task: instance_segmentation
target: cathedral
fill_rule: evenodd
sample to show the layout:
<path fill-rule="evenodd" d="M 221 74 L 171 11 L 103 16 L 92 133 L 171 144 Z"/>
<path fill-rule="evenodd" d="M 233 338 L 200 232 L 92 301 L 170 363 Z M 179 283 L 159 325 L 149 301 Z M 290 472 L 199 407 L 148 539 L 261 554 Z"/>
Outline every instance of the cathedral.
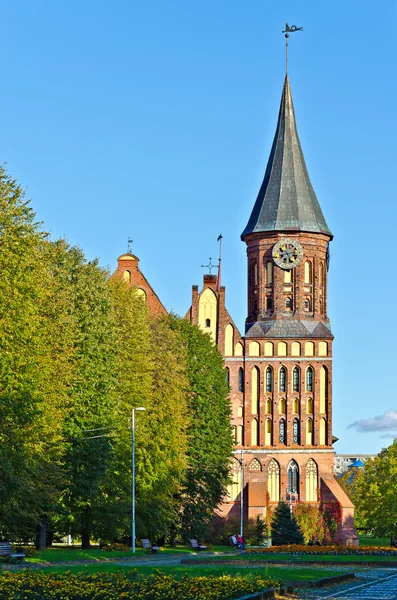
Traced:
<path fill-rule="evenodd" d="M 224 358 L 230 390 L 235 447 L 232 460 L 233 482 L 220 509 L 223 515 L 238 515 L 242 509 L 246 519 L 265 514 L 268 506 L 275 505 L 282 499 L 294 504 L 298 501 L 311 503 L 339 501 L 342 512 L 342 521 L 334 541 L 350 545 L 359 543 L 353 524 L 354 507 L 334 477 L 334 455 L 332 427 L 332 336 L 327 307 L 327 282 L 329 263 L 329 244 L 333 238 L 311 183 L 297 131 L 288 74 L 284 83 L 276 130 L 263 181 L 247 224 L 241 235 L 247 251 L 247 315 L 244 334 L 240 332 L 226 308 L 224 288 L 215 274 L 204 275 L 202 290 L 196 284 L 192 288 L 192 303 L 185 317 L 210 334 Z M 129 253 L 119 257 L 117 270 L 146 300 L 151 314 L 163 314 L 166 310 L 139 268 L 137 257 Z"/>

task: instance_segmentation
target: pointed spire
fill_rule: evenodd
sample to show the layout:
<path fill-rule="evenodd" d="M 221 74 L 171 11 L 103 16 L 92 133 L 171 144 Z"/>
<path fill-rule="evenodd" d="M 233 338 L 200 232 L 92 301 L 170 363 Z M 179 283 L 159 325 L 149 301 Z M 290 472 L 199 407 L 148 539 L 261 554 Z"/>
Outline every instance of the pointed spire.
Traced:
<path fill-rule="evenodd" d="M 295 116 L 288 75 L 285 79 L 276 131 L 263 182 L 247 226 L 241 236 L 244 241 L 245 236 L 251 233 L 273 231 L 300 231 L 322 233 L 332 236 L 324 217 L 310 180 L 296 128 Z"/>

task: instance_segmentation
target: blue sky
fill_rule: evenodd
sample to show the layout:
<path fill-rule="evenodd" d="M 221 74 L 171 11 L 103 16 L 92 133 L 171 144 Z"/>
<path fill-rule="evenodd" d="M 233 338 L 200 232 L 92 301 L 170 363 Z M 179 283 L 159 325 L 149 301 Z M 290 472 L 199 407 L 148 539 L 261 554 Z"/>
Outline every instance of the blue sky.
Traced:
<path fill-rule="evenodd" d="M 49 0 L 2 0 L 0 41 L 2 82 L 0 100 L 0 158 L 28 192 L 38 216 L 54 237 L 64 236 L 113 271 L 117 256 L 127 250 L 127 238 L 133 238 L 133 251 L 141 260 L 140 266 L 167 308 L 184 315 L 191 302 L 191 285 L 201 283 L 203 270 L 199 266 L 217 255 L 216 238 L 221 231 L 224 237 L 223 273 L 228 309 L 242 331 L 246 312 L 246 248 L 240 240 L 261 183 L 275 128 L 284 76 L 284 38 L 281 32 L 286 22 L 305 28 L 290 37 L 290 77 L 300 137 L 311 179 L 333 235 L 330 277 L 330 312 L 334 336 L 334 434 L 341 439 L 335 446 L 337 452 L 377 452 L 397 434 L 396 319 L 395 300 L 397 289 L 395 270 L 397 83 L 396 71 L 397 13 L 395 0 L 372 1 L 264 0 L 170 1 L 96 0 L 57 2 Z"/>

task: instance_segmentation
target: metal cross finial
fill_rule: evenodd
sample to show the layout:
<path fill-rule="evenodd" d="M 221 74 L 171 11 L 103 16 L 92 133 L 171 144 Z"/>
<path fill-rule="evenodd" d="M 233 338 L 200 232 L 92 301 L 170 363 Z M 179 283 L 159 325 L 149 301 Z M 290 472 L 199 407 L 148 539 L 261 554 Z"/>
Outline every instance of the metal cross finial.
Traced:
<path fill-rule="evenodd" d="M 213 268 L 217 268 L 216 265 L 212 265 L 212 259 L 213 258 L 209 257 L 209 264 L 207 265 L 201 265 L 201 268 L 207 268 L 209 269 L 209 273 L 211 276 L 211 272 Z"/>
<path fill-rule="evenodd" d="M 132 239 L 128 239 L 128 245 L 127 252 L 130 253 L 131 253 L 131 245 L 133 242 L 133 240 Z"/>
<path fill-rule="evenodd" d="M 287 22 L 284 30 L 281 32 L 285 34 L 286 42 L 286 74 L 288 74 L 288 42 L 289 34 L 298 31 L 303 31 L 303 27 L 298 27 L 295 25 L 289 26 Z"/>

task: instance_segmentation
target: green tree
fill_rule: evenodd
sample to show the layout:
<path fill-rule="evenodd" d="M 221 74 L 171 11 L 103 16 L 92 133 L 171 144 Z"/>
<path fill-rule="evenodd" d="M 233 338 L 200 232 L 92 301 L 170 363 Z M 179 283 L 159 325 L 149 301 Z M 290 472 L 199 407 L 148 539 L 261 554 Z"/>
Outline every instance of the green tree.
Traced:
<path fill-rule="evenodd" d="M 318 543 L 322 544 L 326 542 L 329 537 L 329 533 L 324 520 L 324 516 L 319 506 L 303 503 L 299 503 L 294 509 L 294 515 L 304 538 L 304 543 Z"/>
<path fill-rule="evenodd" d="M 64 475 L 65 485 L 60 498 L 60 515 L 64 514 L 63 525 L 65 532 L 81 535 L 82 547 L 89 547 L 91 535 L 98 519 L 98 508 L 101 504 L 104 492 L 102 486 L 107 470 L 113 459 L 113 445 L 111 436 L 115 406 L 115 332 L 113 328 L 110 295 L 106 284 L 107 273 L 99 268 L 96 261 L 87 263 L 81 250 L 75 247 L 69 247 L 65 242 L 58 242 L 54 247 L 59 281 L 68 290 L 69 304 L 68 309 L 73 318 L 74 332 L 74 351 L 72 359 L 72 376 L 69 384 L 67 407 L 63 424 L 65 440 L 67 444 L 64 459 Z M 62 528 L 62 518 L 59 523 Z"/>
<path fill-rule="evenodd" d="M 390 446 L 382 450 L 375 458 L 367 460 L 364 468 L 357 476 L 355 487 L 355 506 L 359 515 L 361 527 L 368 532 L 372 532 L 381 537 L 389 536 L 391 541 L 396 540 L 397 536 L 397 439 Z"/>
<path fill-rule="evenodd" d="M 2 280 L 0 288 L 0 407 L 0 511 L 1 535 L 14 538 L 32 539 L 41 516 L 55 496 L 60 486 L 63 446 L 62 439 L 63 403 L 66 388 L 64 375 L 68 372 L 69 346 L 65 341 L 68 317 L 61 317 L 63 299 L 56 296 L 49 262 L 47 237 L 35 219 L 35 215 L 20 186 L 0 166 L 0 265 Z M 58 353 L 62 346 L 65 352 Z"/>
<path fill-rule="evenodd" d="M 128 535 L 131 523 L 131 437 L 130 420 L 132 407 L 144 406 L 145 412 L 137 414 L 136 435 L 136 526 L 137 536 L 156 538 L 165 534 L 176 517 L 178 508 L 175 498 L 181 488 L 181 484 L 186 468 L 187 428 L 185 358 L 178 334 L 171 330 L 165 319 L 150 320 L 145 303 L 135 290 L 116 278 L 112 278 L 108 283 L 112 296 L 113 317 L 116 325 L 116 362 L 117 378 L 116 389 L 117 405 L 114 426 L 115 461 L 107 479 L 107 510 L 114 516 L 107 521 L 107 529 L 101 532 L 102 537 L 110 538 Z"/>
<path fill-rule="evenodd" d="M 276 546 L 292 544 L 304 544 L 304 539 L 302 533 L 295 517 L 291 512 L 289 505 L 286 502 L 282 501 L 276 507 L 271 524 L 272 544 Z"/>
<path fill-rule="evenodd" d="M 187 452 L 188 466 L 180 499 L 180 520 L 182 531 L 196 537 L 203 538 L 208 532 L 213 513 L 225 494 L 230 475 L 230 457 L 233 449 L 231 423 L 231 410 L 229 396 L 229 389 L 226 379 L 223 359 L 209 335 L 202 332 L 198 327 L 183 319 L 170 314 L 168 321 L 171 329 L 179 333 L 181 344 L 185 351 L 187 359 L 186 368 L 188 387 L 186 391 L 189 417 L 188 428 L 189 447 Z"/>

